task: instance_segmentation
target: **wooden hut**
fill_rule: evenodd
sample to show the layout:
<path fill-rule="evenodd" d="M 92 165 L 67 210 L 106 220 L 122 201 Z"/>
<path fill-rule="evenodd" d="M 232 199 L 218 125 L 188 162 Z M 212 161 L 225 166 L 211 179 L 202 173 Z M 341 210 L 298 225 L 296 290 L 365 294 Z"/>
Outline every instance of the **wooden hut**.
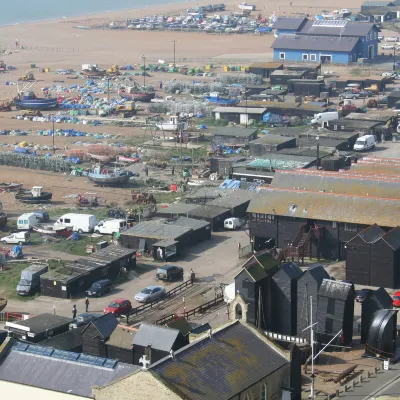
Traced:
<path fill-rule="evenodd" d="M 271 284 L 273 304 L 272 311 L 271 331 L 292 336 L 296 335 L 297 311 L 297 281 L 303 272 L 296 263 L 291 262 L 289 263 L 282 264 L 272 277 L 272 286 Z"/>
<path fill-rule="evenodd" d="M 117 359 L 118 361 L 130 364 L 134 364 L 134 353 L 132 341 L 138 330 L 138 328 L 134 327 L 130 327 L 122 325 L 118 325 L 115 329 L 111 334 L 110 337 L 106 343 L 107 353 L 107 358 Z"/>
<path fill-rule="evenodd" d="M 328 279 L 324 279 L 318 291 L 316 330 L 319 335 L 319 339 L 322 344 L 326 344 L 342 329 L 342 334 L 338 336 L 337 342 L 346 345 L 351 344 L 353 335 L 354 302 L 355 298 L 355 292 L 353 288 L 353 284 L 344 282 L 336 281 Z"/>
<path fill-rule="evenodd" d="M 310 299 L 312 295 L 313 313 L 312 318 L 313 322 L 316 322 L 317 314 L 317 297 L 319 289 L 324 279 L 330 279 L 330 277 L 322 265 L 318 264 L 312 266 L 298 278 L 297 287 L 297 327 L 296 336 L 308 339 L 310 334 L 309 330 L 305 330 L 310 324 L 311 320 Z"/>

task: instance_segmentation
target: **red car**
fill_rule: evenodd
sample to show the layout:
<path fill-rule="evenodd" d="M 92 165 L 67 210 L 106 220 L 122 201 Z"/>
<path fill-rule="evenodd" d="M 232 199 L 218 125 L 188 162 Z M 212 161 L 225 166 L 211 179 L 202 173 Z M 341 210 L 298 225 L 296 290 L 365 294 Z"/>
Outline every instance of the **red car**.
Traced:
<path fill-rule="evenodd" d="M 393 306 L 396 307 L 400 307 L 400 291 L 398 291 L 394 293 L 393 298 Z"/>
<path fill-rule="evenodd" d="M 131 302 L 128 300 L 122 299 L 118 299 L 113 301 L 104 309 L 104 314 L 111 313 L 113 313 L 116 317 L 126 313 L 130 311 L 132 308 Z"/>

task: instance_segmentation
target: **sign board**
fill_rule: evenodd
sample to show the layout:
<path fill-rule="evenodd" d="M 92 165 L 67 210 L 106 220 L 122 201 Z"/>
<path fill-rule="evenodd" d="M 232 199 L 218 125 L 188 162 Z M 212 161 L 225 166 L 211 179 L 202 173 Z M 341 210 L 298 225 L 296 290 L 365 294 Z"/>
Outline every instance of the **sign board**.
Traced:
<path fill-rule="evenodd" d="M 386 372 L 387 371 L 389 370 L 390 362 L 389 360 L 384 360 L 383 364 L 383 368 Z"/>
<path fill-rule="evenodd" d="M 66 286 L 63 286 L 60 288 L 64 291 L 66 291 Z"/>

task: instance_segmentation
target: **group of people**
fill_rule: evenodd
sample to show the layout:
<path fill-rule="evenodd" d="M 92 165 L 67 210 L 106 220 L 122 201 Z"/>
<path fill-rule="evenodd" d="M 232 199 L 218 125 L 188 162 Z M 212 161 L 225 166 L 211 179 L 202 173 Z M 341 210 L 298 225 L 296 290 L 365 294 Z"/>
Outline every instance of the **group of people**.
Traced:
<path fill-rule="evenodd" d="M 76 319 L 77 312 L 77 308 L 75 304 L 74 303 L 72 311 L 73 319 Z M 86 313 L 88 313 L 89 309 L 89 303 L 90 305 L 89 299 L 90 298 L 86 297 L 85 302 Z"/>

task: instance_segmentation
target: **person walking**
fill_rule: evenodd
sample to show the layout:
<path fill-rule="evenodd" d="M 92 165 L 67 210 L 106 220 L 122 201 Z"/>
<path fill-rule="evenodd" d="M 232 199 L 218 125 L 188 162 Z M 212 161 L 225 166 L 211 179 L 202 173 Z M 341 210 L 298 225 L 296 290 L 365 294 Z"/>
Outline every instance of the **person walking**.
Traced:
<path fill-rule="evenodd" d="M 164 88 L 163 87 L 163 83 L 164 82 L 160 81 L 159 86 L 160 89 Z"/>
<path fill-rule="evenodd" d="M 73 318 L 74 319 L 75 319 L 77 314 L 77 310 L 76 305 L 74 305 L 72 310 Z"/>
<path fill-rule="evenodd" d="M 85 302 L 86 310 L 86 314 L 88 312 L 89 304 L 90 304 L 89 301 L 88 297 L 86 297 Z"/>
<path fill-rule="evenodd" d="M 147 166 L 146 165 L 145 170 L 146 177 L 148 177 L 148 174 L 149 170 Z"/>

